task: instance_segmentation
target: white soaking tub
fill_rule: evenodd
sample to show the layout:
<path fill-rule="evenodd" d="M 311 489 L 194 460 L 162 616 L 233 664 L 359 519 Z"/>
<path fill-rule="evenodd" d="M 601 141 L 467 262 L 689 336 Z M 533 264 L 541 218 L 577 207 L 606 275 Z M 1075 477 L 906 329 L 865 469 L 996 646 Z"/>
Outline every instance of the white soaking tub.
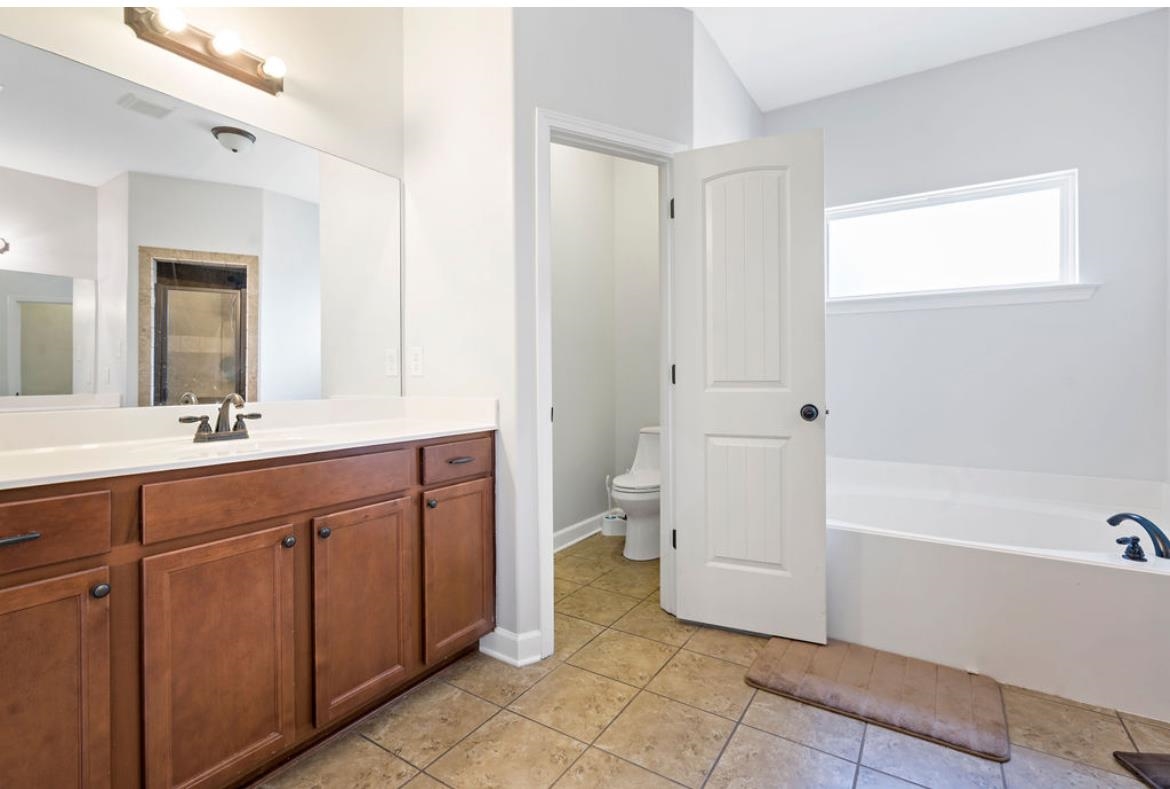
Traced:
<path fill-rule="evenodd" d="M 1132 521 L 1110 528 L 1104 518 L 1121 511 L 1145 514 L 1167 531 L 1162 484 L 1150 482 L 1095 479 L 832 458 L 829 464 L 828 531 L 828 616 L 830 636 L 989 675 L 1003 682 L 1168 721 L 1170 716 L 1170 559 L 1157 559 L 1146 533 Z M 1123 559 L 1115 538 L 1139 534 L 1148 559 L 1144 564 Z"/>

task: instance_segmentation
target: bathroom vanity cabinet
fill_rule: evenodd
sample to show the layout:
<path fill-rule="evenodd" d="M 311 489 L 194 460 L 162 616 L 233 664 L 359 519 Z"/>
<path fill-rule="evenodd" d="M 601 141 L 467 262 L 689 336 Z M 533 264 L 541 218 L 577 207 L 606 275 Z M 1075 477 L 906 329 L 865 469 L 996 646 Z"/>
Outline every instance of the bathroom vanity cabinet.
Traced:
<path fill-rule="evenodd" d="M 0 491 L 0 539 L 23 536 L 0 546 L 0 785 L 71 787 L 221 787 L 243 784 L 334 732 L 472 647 L 494 626 L 493 433 Z"/>

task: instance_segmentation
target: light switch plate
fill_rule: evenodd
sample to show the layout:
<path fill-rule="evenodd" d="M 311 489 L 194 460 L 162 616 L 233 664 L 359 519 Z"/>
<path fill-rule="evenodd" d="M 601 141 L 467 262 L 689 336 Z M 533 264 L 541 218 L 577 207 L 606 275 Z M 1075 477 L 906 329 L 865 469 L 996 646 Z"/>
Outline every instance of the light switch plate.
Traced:
<path fill-rule="evenodd" d="M 411 376 L 423 376 L 423 350 L 421 346 L 413 346 L 408 349 L 408 368 Z"/>
<path fill-rule="evenodd" d="M 399 369 L 398 350 L 394 348 L 388 348 L 385 352 L 385 375 L 388 377 L 395 377 L 399 375 Z"/>

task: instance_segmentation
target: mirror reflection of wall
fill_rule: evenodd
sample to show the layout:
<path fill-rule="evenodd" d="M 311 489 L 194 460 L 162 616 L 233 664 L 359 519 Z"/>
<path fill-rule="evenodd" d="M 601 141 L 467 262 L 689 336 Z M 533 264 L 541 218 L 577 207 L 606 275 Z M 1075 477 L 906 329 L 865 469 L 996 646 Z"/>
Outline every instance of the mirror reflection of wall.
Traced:
<path fill-rule="evenodd" d="M 237 122 L 64 58 L 0 37 L 0 72 L 4 79 L 0 133 L 0 235 L 12 245 L 0 258 L 0 409 L 20 406 L 3 398 L 33 394 L 111 395 L 125 405 L 177 404 L 182 397 L 208 403 L 236 390 L 251 401 L 400 394 L 400 181 L 259 130 L 246 129 L 255 142 L 237 153 L 220 144 L 211 129 Z M 15 300 L 7 293 L 18 284 L 23 295 Z"/>

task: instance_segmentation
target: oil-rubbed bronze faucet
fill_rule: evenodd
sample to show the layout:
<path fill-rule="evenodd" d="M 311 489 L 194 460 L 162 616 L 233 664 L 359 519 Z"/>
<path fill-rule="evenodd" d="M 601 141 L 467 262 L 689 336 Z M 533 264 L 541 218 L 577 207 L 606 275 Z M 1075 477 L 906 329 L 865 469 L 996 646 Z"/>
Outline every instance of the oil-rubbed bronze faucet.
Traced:
<path fill-rule="evenodd" d="M 244 399 L 237 393 L 232 393 L 223 400 L 219 406 L 216 425 L 213 432 L 209 422 L 210 416 L 184 416 L 179 418 L 179 423 L 199 423 L 194 437 L 194 442 L 204 442 L 248 438 L 246 420 L 262 418 L 260 413 L 237 413 L 234 426 L 231 422 L 230 407 L 242 408 L 245 404 Z"/>

